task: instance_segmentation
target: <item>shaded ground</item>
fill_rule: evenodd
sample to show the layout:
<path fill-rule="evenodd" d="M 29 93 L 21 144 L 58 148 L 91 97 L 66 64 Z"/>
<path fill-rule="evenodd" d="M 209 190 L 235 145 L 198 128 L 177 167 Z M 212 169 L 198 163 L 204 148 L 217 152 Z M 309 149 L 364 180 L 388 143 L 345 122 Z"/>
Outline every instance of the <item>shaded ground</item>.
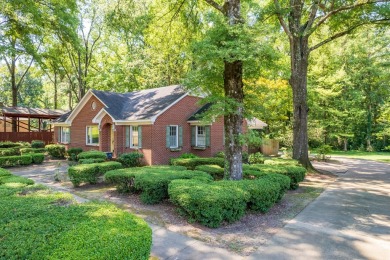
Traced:
<path fill-rule="evenodd" d="M 50 161 L 41 166 L 37 166 L 16 168 L 9 169 L 16 174 L 25 176 L 34 180 L 38 183 L 42 183 L 58 190 L 70 192 L 78 196 L 78 200 L 88 199 L 107 200 L 115 203 L 132 213 L 142 217 L 150 223 L 187 236 L 205 242 L 211 246 L 225 248 L 232 252 L 242 255 L 248 255 L 255 251 L 275 234 L 282 229 L 285 224 L 300 212 L 312 201 L 319 196 L 324 189 L 337 178 L 333 176 L 313 174 L 308 175 L 297 190 L 287 192 L 282 201 L 275 205 L 268 213 L 264 214 L 254 212 L 250 212 L 244 216 L 241 220 L 229 225 L 225 225 L 216 229 L 212 229 L 193 223 L 188 223 L 185 218 L 179 215 L 176 211 L 175 207 L 167 201 L 165 201 L 157 205 L 145 205 L 140 202 L 138 196 L 129 194 L 124 195 L 117 193 L 114 187 L 103 183 L 95 185 L 83 185 L 78 188 L 73 188 L 66 175 L 67 167 L 67 161 Z M 319 164 L 323 169 L 345 172 L 341 166 L 333 163 Z"/>
<path fill-rule="evenodd" d="M 390 259 L 390 164 L 364 160 L 339 159 L 342 163 L 342 167 L 348 168 L 348 172 L 341 174 L 337 181 L 330 184 L 324 193 L 309 205 L 297 216 L 292 220 L 279 232 L 254 254 L 249 259 L 322 259 Z"/>

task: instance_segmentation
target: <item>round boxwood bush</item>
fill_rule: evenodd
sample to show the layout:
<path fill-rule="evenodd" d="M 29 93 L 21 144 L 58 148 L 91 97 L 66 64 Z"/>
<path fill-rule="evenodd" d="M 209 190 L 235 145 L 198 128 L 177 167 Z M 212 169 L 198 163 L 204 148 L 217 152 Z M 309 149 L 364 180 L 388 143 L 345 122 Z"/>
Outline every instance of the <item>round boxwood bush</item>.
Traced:
<path fill-rule="evenodd" d="M 31 148 L 44 148 L 45 146 L 45 145 L 44 141 L 40 140 L 32 140 L 31 144 Z"/>
<path fill-rule="evenodd" d="M 215 180 L 219 180 L 223 179 L 224 175 L 224 168 L 223 168 L 218 165 L 199 165 L 195 167 L 195 170 L 202 171 L 207 173 L 211 175 L 214 179 Z"/>
<path fill-rule="evenodd" d="M 52 158 L 61 159 L 65 158 L 65 146 L 63 145 L 56 144 L 52 144 L 50 145 L 46 145 L 45 148 L 46 149 L 48 153 Z"/>
<path fill-rule="evenodd" d="M 122 163 L 123 166 L 127 168 L 130 167 L 140 167 L 142 164 L 142 159 L 144 156 L 142 153 L 138 152 L 132 152 L 130 153 L 125 153 L 120 155 L 117 159 L 118 162 Z"/>
<path fill-rule="evenodd" d="M 44 157 L 45 158 L 43 153 L 34 153 L 29 155 L 32 157 L 32 162 L 35 164 L 40 164 L 44 161 Z"/>
<path fill-rule="evenodd" d="M 104 152 L 93 150 L 89 151 L 85 151 L 78 154 L 77 157 L 79 159 L 104 159 L 104 161 L 107 157 L 106 153 Z"/>
<path fill-rule="evenodd" d="M 72 161 L 77 161 L 77 155 L 84 151 L 83 150 L 82 148 L 69 148 L 66 152 L 67 155 L 69 160 Z"/>

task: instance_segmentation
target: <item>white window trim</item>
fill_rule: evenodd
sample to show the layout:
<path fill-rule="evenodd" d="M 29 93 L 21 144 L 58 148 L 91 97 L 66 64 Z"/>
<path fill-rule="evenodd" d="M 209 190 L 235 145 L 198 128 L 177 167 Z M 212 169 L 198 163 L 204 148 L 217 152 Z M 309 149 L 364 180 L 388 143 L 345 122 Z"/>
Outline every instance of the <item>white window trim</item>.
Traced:
<path fill-rule="evenodd" d="M 169 125 L 169 127 L 175 127 L 176 129 L 176 146 L 174 146 L 170 145 L 171 150 L 172 149 L 179 148 L 179 138 L 178 140 L 179 134 L 179 126 L 177 125 Z"/>
<path fill-rule="evenodd" d="M 90 128 L 94 127 L 98 128 L 98 132 L 99 131 L 99 127 L 96 125 L 88 125 L 90 126 L 86 126 L 85 139 L 86 137 L 86 145 L 89 146 L 99 146 L 100 140 L 100 133 L 99 136 L 99 142 L 97 143 L 89 143 L 88 136 L 88 128 Z"/>
<path fill-rule="evenodd" d="M 204 125 L 198 125 L 196 126 L 195 135 L 195 146 L 198 147 L 206 147 L 206 130 Z M 203 127 L 204 139 L 204 145 L 199 145 L 198 140 L 198 129 L 199 127 Z"/>
<path fill-rule="evenodd" d="M 65 144 L 69 144 L 70 142 L 70 127 L 60 127 L 60 143 Z M 64 135 L 64 131 L 62 130 L 65 128 L 67 128 L 69 132 L 68 139 L 69 140 L 64 141 L 64 137 L 67 135 Z"/>
<path fill-rule="evenodd" d="M 131 145 L 133 144 L 133 127 L 137 127 L 137 131 L 138 133 L 137 138 L 140 138 L 138 137 L 139 133 L 139 129 L 138 127 L 140 126 L 136 125 L 138 126 L 129 126 L 130 128 L 129 135 L 130 133 L 130 139 L 129 137 L 130 141 L 129 148 L 136 149 L 140 148 L 139 147 L 139 144 L 136 146 Z"/>

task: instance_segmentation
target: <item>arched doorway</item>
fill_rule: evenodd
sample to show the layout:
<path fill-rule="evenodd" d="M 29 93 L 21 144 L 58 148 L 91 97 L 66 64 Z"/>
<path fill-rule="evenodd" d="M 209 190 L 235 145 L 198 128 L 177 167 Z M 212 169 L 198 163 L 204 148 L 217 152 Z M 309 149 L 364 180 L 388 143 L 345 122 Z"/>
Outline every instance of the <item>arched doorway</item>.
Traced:
<path fill-rule="evenodd" d="M 102 134 L 101 139 L 102 145 L 101 147 L 102 151 L 107 152 L 114 152 L 114 128 L 112 124 L 108 123 L 107 123 L 103 125 L 101 133 Z"/>

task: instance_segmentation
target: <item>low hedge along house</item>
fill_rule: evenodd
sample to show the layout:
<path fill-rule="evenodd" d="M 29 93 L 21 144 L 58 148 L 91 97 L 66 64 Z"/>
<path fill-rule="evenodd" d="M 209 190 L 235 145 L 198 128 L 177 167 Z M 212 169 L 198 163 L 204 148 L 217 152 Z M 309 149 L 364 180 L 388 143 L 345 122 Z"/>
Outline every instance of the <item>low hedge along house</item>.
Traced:
<path fill-rule="evenodd" d="M 149 165 L 168 164 L 170 158 L 178 157 L 183 153 L 193 153 L 202 157 L 209 157 L 224 149 L 223 131 L 224 127 L 222 118 L 216 120 L 209 125 L 205 125 L 197 119 L 196 115 L 207 109 L 207 105 L 202 107 L 198 103 L 201 98 L 187 92 L 179 85 L 170 86 L 127 93 L 117 93 L 92 90 L 88 91 L 73 111 L 63 115 L 52 123 L 55 127 L 55 141 L 65 145 L 68 149 L 78 147 L 85 151 L 94 149 L 106 152 L 113 152 L 114 157 L 124 153 L 132 152 L 136 150 L 144 154 L 145 163 Z"/>

